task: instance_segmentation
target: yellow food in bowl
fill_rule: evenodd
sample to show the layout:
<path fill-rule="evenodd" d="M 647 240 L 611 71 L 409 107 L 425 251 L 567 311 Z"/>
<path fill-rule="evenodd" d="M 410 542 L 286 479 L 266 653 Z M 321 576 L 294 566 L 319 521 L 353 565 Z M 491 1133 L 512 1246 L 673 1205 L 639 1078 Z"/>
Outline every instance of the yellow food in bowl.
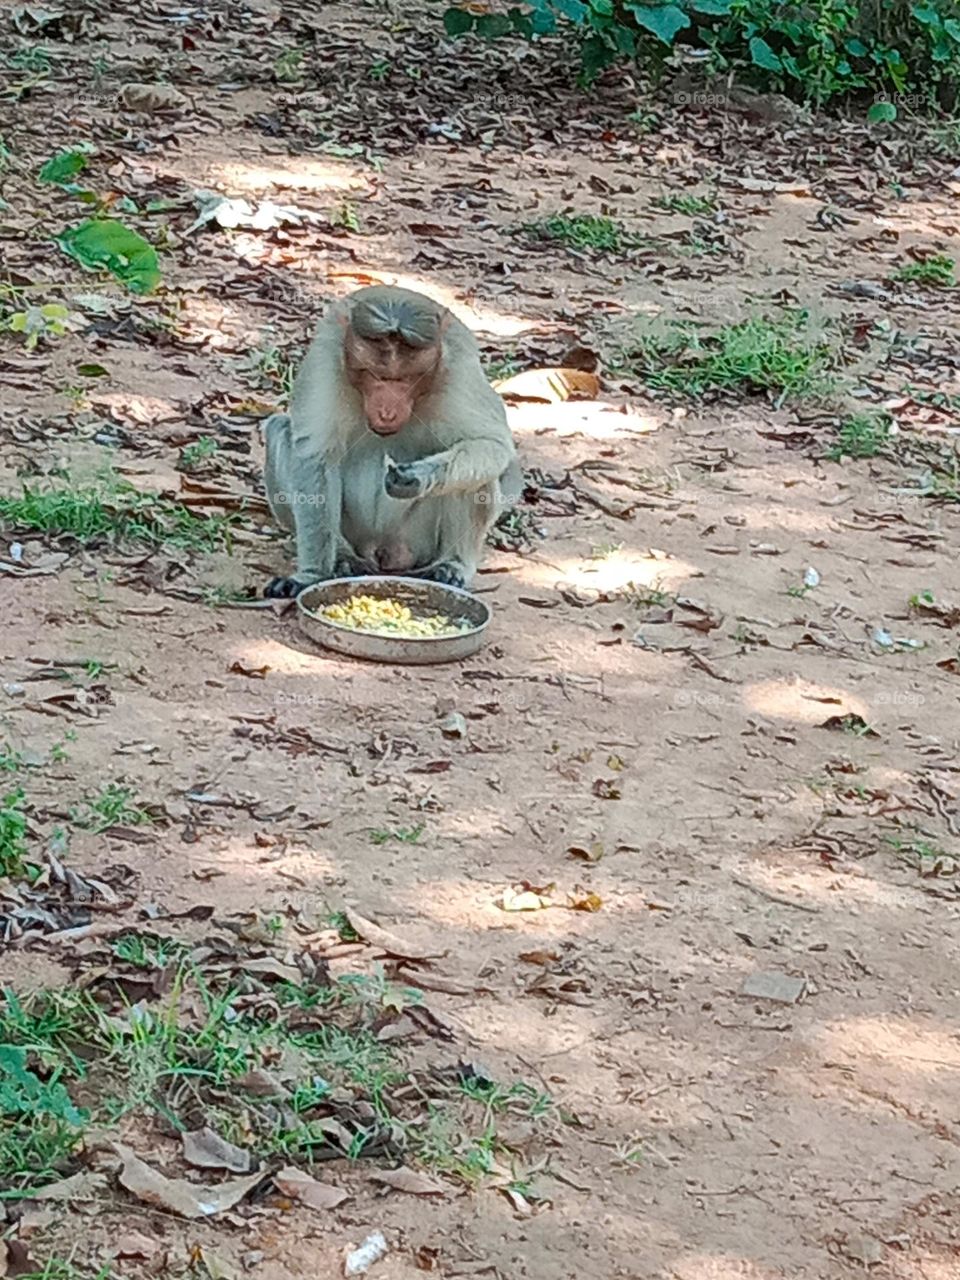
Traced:
<path fill-rule="evenodd" d="M 471 630 L 471 623 L 464 621 L 454 621 L 445 615 L 437 614 L 425 617 L 416 617 L 409 607 L 389 598 L 377 598 L 366 595 L 352 597 L 344 602 L 326 606 L 320 612 L 320 616 L 330 622 L 359 631 L 403 638 L 437 638 L 459 635 Z"/>

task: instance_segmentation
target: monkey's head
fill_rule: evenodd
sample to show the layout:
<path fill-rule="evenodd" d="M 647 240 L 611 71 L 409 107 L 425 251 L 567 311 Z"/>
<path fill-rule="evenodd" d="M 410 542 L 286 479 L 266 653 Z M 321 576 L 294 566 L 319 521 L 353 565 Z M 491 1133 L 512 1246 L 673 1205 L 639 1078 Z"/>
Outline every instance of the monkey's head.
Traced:
<path fill-rule="evenodd" d="M 345 327 L 344 360 L 348 382 L 359 391 L 368 425 L 377 435 L 388 436 L 399 432 L 413 417 L 418 401 L 431 390 L 442 361 L 442 337 L 450 316 L 445 309 L 424 295 L 391 286 L 374 286 L 357 292 L 351 300 L 349 311 L 342 321 Z"/>

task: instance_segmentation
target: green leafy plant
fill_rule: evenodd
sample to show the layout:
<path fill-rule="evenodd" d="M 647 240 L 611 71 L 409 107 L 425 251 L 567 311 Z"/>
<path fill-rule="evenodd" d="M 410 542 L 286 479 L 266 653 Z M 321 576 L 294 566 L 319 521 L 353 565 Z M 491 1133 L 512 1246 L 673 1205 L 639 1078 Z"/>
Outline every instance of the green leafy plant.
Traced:
<path fill-rule="evenodd" d="M 44 1079 L 29 1067 L 26 1048 L 0 1042 L 0 1181 L 7 1184 L 31 1182 L 36 1176 L 49 1177 L 68 1159 L 79 1142 L 86 1119 L 84 1113 L 74 1106 L 60 1078 L 58 1069 Z"/>
<path fill-rule="evenodd" d="M 195 468 L 205 461 L 215 456 L 219 450 L 219 445 L 216 439 L 210 436 L 204 436 L 181 449 L 179 462 L 180 468 L 188 471 Z"/>
<path fill-rule="evenodd" d="M 135 826 L 151 824 L 152 820 L 149 812 L 133 802 L 133 794 L 130 789 L 114 781 L 103 785 L 98 793 L 89 797 L 80 805 L 74 806 L 70 812 L 71 820 L 79 827 L 100 833 L 116 825 Z"/>
<path fill-rule="evenodd" d="M 71 179 L 87 167 L 89 157 L 93 150 L 92 144 L 85 143 L 72 148 L 59 152 L 45 162 L 41 168 L 38 177 L 41 182 L 63 185 L 69 184 Z"/>
<path fill-rule="evenodd" d="M 955 260 L 945 255 L 928 255 L 922 259 L 906 264 L 894 273 L 893 280 L 916 283 L 939 287 L 953 287 L 955 283 Z"/>
<path fill-rule="evenodd" d="M 18 787 L 0 800 L 0 874 L 10 877 L 21 876 L 25 871 L 26 839 L 27 823 L 23 809 L 25 797 L 22 789 Z"/>
<path fill-rule="evenodd" d="M 140 294 L 150 293 L 159 285 L 161 278 L 156 250 L 140 235 L 118 220 L 109 218 L 95 218 L 63 231 L 56 239 L 58 246 L 69 256 L 88 269 L 109 271 L 132 292 Z"/>
<path fill-rule="evenodd" d="M 891 421 L 887 415 L 863 413 L 849 418 L 843 421 L 838 428 L 835 442 L 826 453 L 827 458 L 832 461 L 840 461 L 844 458 L 868 458 L 876 456 L 887 448 L 891 432 Z"/>
<path fill-rule="evenodd" d="M 407 844 L 414 844 L 418 843 L 426 825 L 422 823 L 410 828 L 399 828 L 394 830 L 384 829 L 375 829 L 370 832 L 371 842 L 377 845 L 382 845 L 392 840 Z"/>
<path fill-rule="evenodd" d="M 293 83 L 303 79 L 303 66 L 304 54 L 302 50 L 296 48 L 292 48 L 283 52 L 275 61 L 273 66 L 274 78 L 281 83 Z"/>
<path fill-rule="evenodd" d="M 511 35 L 533 40 L 559 32 L 570 33 L 580 48 L 583 78 L 587 83 L 618 58 L 633 58 L 656 74 L 662 72 L 672 51 L 680 47 L 706 55 L 703 65 L 707 77 L 735 72 L 738 80 L 761 90 L 778 90 L 818 104 L 865 90 L 917 93 L 921 100 L 931 100 L 942 84 L 955 87 L 960 75 L 960 22 L 953 0 L 885 0 L 884 4 L 866 5 L 850 0 L 814 0 L 786 4 L 773 0 L 579 0 L 530 0 L 503 13 L 476 13 L 466 4 L 446 9 L 443 20 L 447 35 L 460 36 L 472 32 L 488 40 Z M 881 112 L 871 108 L 871 120 L 893 119 L 897 113 L 893 102 L 886 101 Z"/>
<path fill-rule="evenodd" d="M 2 327 L 11 332 L 23 334 L 26 348 L 32 351 L 40 341 L 63 336 L 66 332 L 66 322 L 69 318 L 69 309 L 61 304 L 45 304 L 40 306 L 31 306 L 22 311 L 14 312 L 2 322 Z"/>
<path fill-rule="evenodd" d="M 708 215 L 716 211 L 716 203 L 712 198 L 683 193 L 674 193 L 660 197 L 654 201 L 655 207 L 666 212 L 695 216 Z"/>

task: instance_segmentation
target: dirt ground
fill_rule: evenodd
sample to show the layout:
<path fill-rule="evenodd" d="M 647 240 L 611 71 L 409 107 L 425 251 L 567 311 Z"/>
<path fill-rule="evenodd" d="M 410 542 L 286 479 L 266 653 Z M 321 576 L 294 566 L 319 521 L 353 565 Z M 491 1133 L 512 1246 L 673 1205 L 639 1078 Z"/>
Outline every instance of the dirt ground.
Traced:
<path fill-rule="evenodd" d="M 552 54 L 447 45 L 436 12 L 252 1 L 247 5 L 84 7 L 85 29 L 24 37 L 4 6 L 5 49 L 40 43 L 53 53 L 50 72 L 3 112 L 2 134 L 15 159 L 2 176 L 3 275 L 45 301 L 63 298 L 84 323 L 29 355 L 8 333 L 0 344 L 2 491 L 37 473 L 94 474 L 106 459 L 136 485 L 182 494 L 212 513 L 261 494 L 256 420 L 284 400 L 256 352 L 299 352 L 324 301 L 372 279 L 414 284 L 447 301 L 477 332 L 489 361 L 558 366 L 574 345 L 601 354 L 597 399 L 510 404 L 537 536 L 527 551 L 490 550 L 476 587 L 495 610 L 489 645 L 466 663 L 418 671 L 361 664 L 314 651 L 281 608 L 218 607 L 211 588 L 258 587 L 289 560 L 257 502 L 240 514 L 230 555 L 146 554 L 6 532 L 32 563 L 52 546 L 71 553 L 54 574 L 0 575 L 0 730 L 16 748 L 43 751 L 73 729 L 66 760 L 31 783 L 34 833 L 43 836 L 72 801 L 106 779 L 120 779 L 163 819 L 145 829 L 75 835 L 69 857 L 82 873 L 122 862 L 137 874 L 137 901 L 173 914 L 206 903 L 220 916 L 351 908 L 437 958 L 423 968 L 429 1008 L 455 1032 L 445 1057 L 480 1062 L 498 1079 L 539 1081 L 568 1118 L 537 1138 L 539 1201 L 530 1213 L 484 1183 L 429 1200 L 377 1189 L 358 1166 L 327 1170 L 353 1197 L 336 1211 L 265 1212 L 197 1225 L 149 1213 L 123 1197 L 70 1209 L 49 1238 L 82 1238 L 85 1262 L 134 1220 L 183 1264 L 198 1242 L 275 1280 L 339 1275 L 344 1248 L 380 1228 L 391 1249 L 371 1274 L 658 1280 L 831 1280 L 864 1272 L 899 1280 L 947 1280 L 960 1274 L 960 898 L 960 672 L 956 613 L 911 608 L 919 592 L 956 605 L 960 505 L 927 494 L 914 442 L 951 444 L 960 428 L 955 292 L 890 285 L 891 270 L 917 250 L 956 254 L 958 161 L 852 123 L 766 120 L 749 111 L 644 96 L 622 72 L 579 96 Z M 825 461 L 843 404 L 730 399 L 676 407 L 615 362 L 638 322 L 730 322 L 789 301 L 840 335 L 847 403 L 889 404 L 906 451 L 869 460 Z M 48 236 L 84 211 L 34 176 L 49 154 L 86 138 L 98 147 L 84 180 L 103 193 L 180 201 L 167 213 L 128 220 L 162 248 L 162 290 L 141 300 L 69 263 Z M 525 244 L 511 228 L 558 209 L 609 214 L 659 240 L 657 249 L 613 259 Z M 276 231 L 189 229 L 197 189 L 306 208 L 321 221 Z M 75 977 L 71 941 L 33 935 L 0 954 L 0 979 L 22 990 Z M 659 196 L 714 193 L 725 211 L 717 253 L 684 253 L 689 217 L 656 209 Z M 115 89 L 129 80 L 178 84 L 191 104 L 170 118 L 118 112 Z M 104 663 L 93 705 L 50 703 L 63 682 L 34 676 L 69 659 Z M 176 470 L 178 449 L 210 433 L 224 445 L 198 478 Z M 503 892 L 518 883 L 554 887 L 545 910 L 504 911 Z M 784 1004 L 742 990 L 770 973 L 802 979 Z M 305 50 L 300 81 L 275 83 L 275 61 L 292 47 Z M 419 841 L 371 844 L 370 834 L 424 824 Z M 70 299 L 94 292 L 113 306 L 98 318 Z M 467 718 L 462 739 L 440 730 L 451 708 Z"/>

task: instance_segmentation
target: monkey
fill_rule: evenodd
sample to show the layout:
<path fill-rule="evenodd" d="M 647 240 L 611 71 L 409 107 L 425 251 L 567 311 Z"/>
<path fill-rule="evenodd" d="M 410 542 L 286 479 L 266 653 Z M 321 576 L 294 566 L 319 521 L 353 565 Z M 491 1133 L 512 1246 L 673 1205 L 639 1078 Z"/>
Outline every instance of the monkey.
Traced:
<path fill-rule="evenodd" d="M 519 499 L 523 480 L 503 403 L 484 375 L 475 336 L 445 308 L 424 294 L 398 287 L 378 285 L 360 289 L 332 306 L 320 324 L 295 380 L 288 413 L 273 414 L 264 424 L 266 495 L 277 525 L 296 536 L 295 574 L 273 578 L 263 590 L 267 598 L 293 597 L 308 585 L 331 578 L 369 574 L 401 574 L 466 588 L 476 571 L 489 527 L 501 512 Z"/>

